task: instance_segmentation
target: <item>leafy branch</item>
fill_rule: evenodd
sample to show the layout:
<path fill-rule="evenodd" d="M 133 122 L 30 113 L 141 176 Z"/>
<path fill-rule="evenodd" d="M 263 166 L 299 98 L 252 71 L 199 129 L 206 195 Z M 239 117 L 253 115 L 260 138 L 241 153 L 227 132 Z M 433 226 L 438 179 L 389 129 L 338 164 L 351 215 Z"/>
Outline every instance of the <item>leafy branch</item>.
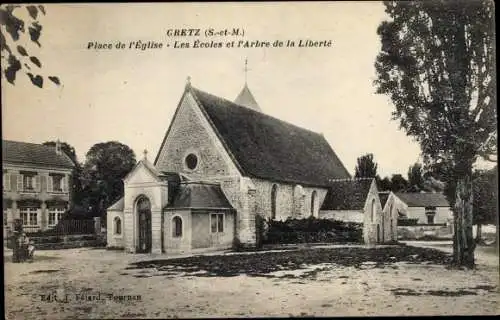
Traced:
<path fill-rule="evenodd" d="M 29 37 L 29 41 L 23 41 L 27 43 L 31 42 L 36 44 L 39 49 L 41 46 L 40 39 L 42 27 L 39 21 L 39 17 L 46 14 L 45 8 L 41 5 L 29 5 L 25 6 L 17 5 L 5 5 L 0 8 L 0 44 L 2 64 L 2 70 L 1 75 L 10 83 L 14 85 L 19 71 L 23 71 L 29 78 L 34 85 L 42 89 L 44 82 L 44 78 L 41 74 L 42 64 L 40 60 L 34 55 L 30 54 L 26 46 L 19 44 L 24 38 Z M 29 17 L 24 20 L 14 14 L 16 13 L 23 14 L 17 9 L 26 8 Z M 60 85 L 60 79 L 56 76 L 48 76 L 47 78 L 56 85 Z"/>

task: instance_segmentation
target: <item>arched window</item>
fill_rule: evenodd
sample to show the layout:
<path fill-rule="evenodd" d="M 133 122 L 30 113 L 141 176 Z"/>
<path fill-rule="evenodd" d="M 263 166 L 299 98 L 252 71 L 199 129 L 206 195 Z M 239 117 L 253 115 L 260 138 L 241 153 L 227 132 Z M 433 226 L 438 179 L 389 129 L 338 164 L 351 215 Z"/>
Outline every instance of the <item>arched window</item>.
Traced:
<path fill-rule="evenodd" d="M 172 223 L 172 236 L 175 237 L 182 237 L 182 219 L 179 217 L 177 216 L 173 218 Z"/>
<path fill-rule="evenodd" d="M 377 207 L 376 209 L 376 203 L 375 199 L 372 200 L 371 211 L 371 220 L 373 223 L 375 216 Z"/>
<path fill-rule="evenodd" d="M 311 199 L 311 215 L 313 216 L 316 210 L 316 204 L 317 192 L 315 190 L 312 192 Z"/>
<path fill-rule="evenodd" d="M 276 218 L 276 212 L 277 194 L 277 186 L 275 183 L 272 187 L 271 194 L 271 218 L 274 219 Z"/>
<path fill-rule="evenodd" d="M 121 219 L 119 217 L 115 217 L 114 220 L 114 228 L 115 234 L 120 235 L 121 233 L 122 226 L 121 225 Z"/>

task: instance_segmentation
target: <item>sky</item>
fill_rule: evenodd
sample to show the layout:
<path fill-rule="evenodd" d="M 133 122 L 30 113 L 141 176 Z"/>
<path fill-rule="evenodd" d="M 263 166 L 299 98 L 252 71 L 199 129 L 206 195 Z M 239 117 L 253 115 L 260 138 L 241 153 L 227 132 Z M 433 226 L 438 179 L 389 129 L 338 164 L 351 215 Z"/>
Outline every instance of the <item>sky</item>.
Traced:
<path fill-rule="evenodd" d="M 183 92 L 188 76 L 194 87 L 234 101 L 245 83 L 244 60 L 248 59 L 247 83 L 264 113 L 323 134 L 350 173 L 354 174 L 357 156 L 373 152 L 380 176 L 398 173 L 406 176 L 409 166 L 419 160 L 419 145 L 400 130 L 398 121 L 391 120 L 392 104 L 386 96 L 375 94 L 373 83 L 375 76 L 374 61 L 380 49 L 380 41 L 376 31 L 379 24 L 387 18 L 381 2 L 251 3 L 225 3 L 87 4 L 45 4 L 46 14 L 39 19 L 43 27 L 40 48 L 26 42 L 29 52 L 34 52 L 42 63 L 41 75 L 57 75 L 63 83 L 59 87 L 47 82 L 43 89 L 33 86 L 25 74 L 19 74 L 15 86 L 2 81 L 2 139 L 39 143 L 59 139 L 75 147 L 79 161 L 84 161 L 86 153 L 94 143 L 116 140 L 131 147 L 139 159 L 146 148 L 151 159 L 155 157 Z M 172 48 L 175 41 L 192 43 L 196 38 L 203 42 L 260 41 L 331 41 L 331 47 L 211 48 Z M 218 30 L 238 28 L 244 31 L 244 36 L 223 36 L 205 37 L 205 31 L 211 28 Z M 200 29 L 201 37 L 167 37 L 167 29 Z M 144 50 L 128 49 L 130 41 L 163 43 L 164 48 Z M 88 49 L 89 42 L 112 45 L 113 49 Z M 114 49 L 117 42 L 126 43 L 127 49 Z"/>

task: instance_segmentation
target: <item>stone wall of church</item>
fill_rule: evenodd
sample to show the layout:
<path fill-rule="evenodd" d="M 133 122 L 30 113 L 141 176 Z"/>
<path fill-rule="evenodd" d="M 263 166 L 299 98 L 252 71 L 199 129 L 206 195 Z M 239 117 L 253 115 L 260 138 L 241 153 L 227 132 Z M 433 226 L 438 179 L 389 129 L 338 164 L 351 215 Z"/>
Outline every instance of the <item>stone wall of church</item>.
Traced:
<path fill-rule="evenodd" d="M 193 179 L 205 179 L 208 177 L 215 177 L 239 175 L 238 171 L 205 117 L 190 94 L 186 94 L 171 124 L 165 143 L 160 151 L 158 159 L 156 163 L 156 168 L 161 171 L 181 172 Z M 197 162 L 195 168 L 191 169 L 186 165 L 186 156 L 193 153 L 197 158 Z"/>
<path fill-rule="evenodd" d="M 172 253 L 182 253 L 191 251 L 192 228 L 191 211 L 187 209 L 188 210 L 168 210 L 163 212 L 163 221 L 164 225 L 163 230 L 163 239 L 164 243 L 163 248 L 167 254 Z M 175 236 L 174 231 L 174 217 L 177 217 L 181 219 L 182 227 L 182 231 L 180 236 Z"/>
<path fill-rule="evenodd" d="M 124 222 L 123 212 L 117 211 L 107 210 L 107 235 L 106 239 L 108 248 L 125 248 Z M 116 226 L 117 220 L 114 219 L 119 219 L 119 223 L 121 224 L 119 229 L 117 231 L 117 224 Z"/>
<path fill-rule="evenodd" d="M 256 189 L 256 213 L 267 219 L 272 217 L 272 203 L 271 196 L 273 185 L 277 185 L 276 212 L 276 220 L 284 220 L 289 217 L 302 218 L 308 217 L 312 214 L 315 218 L 319 216 L 319 210 L 327 193 L 327 189 L 318 187 L 303 187 L 297 188 L 297 185 L 274 182 L 268 180 L 258 179 L 252 179 Z M 312 199 L 314 190 L 316 194 L 314 205 Z"/>

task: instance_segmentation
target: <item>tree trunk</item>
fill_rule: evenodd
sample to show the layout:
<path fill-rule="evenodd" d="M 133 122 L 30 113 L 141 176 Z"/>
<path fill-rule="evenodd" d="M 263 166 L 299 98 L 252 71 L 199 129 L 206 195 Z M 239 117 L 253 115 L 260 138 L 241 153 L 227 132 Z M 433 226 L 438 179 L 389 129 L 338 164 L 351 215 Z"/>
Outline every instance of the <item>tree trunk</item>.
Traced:
<path fill-rule="evenodd" d="M 453 248 L 454 249 L 453 262 L 456 266 L 464 266 L 468 268 L 473 268 L 475 264 L 474 257 L 475 243 L 472 230 L 472 189 L 471 174 L 468 173 L 464 176 L 459 178 L 456 187 L 456 194 L 454 212 L 454 224 L 455 228 Z"/>
<path fill-rule="evenodd" d="M 477 223 L 476 239 L 476 243 L 480 243 L 484 242 L 482 240 L 482 225 L 481 223 Z"/>

